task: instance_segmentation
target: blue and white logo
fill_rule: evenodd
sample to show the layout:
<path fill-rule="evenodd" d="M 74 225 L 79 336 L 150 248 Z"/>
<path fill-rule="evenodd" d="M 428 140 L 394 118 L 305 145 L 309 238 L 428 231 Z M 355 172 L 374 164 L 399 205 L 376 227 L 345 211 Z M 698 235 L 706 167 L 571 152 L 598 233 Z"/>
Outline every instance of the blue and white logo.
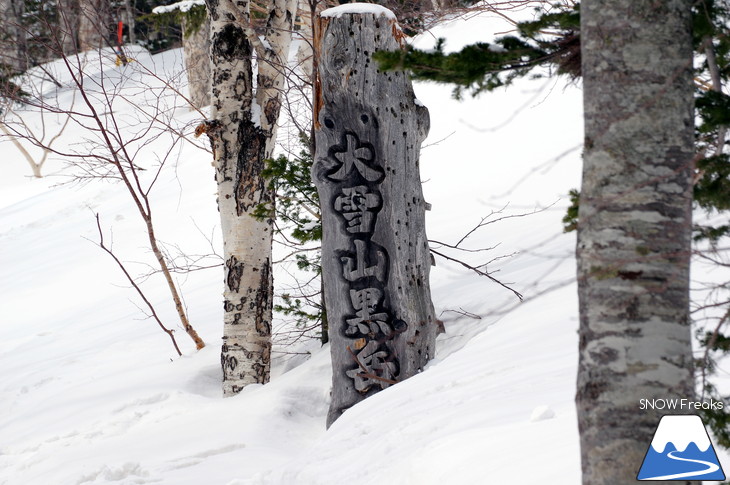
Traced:
<path fill-rule="evenodd" d="M 637 476 L 637 480 L 648 481 L 694 480 L 717 481 L 725 481 L 725 476 L 701 418 L 696 415 L 667 415 L 661 419 Z"/>

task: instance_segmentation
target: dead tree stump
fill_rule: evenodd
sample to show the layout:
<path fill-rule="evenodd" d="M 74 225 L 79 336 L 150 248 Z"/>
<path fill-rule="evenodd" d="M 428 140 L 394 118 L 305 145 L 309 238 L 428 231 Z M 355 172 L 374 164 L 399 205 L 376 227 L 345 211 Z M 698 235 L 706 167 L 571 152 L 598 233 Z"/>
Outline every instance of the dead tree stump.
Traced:
<path fill-rule="evenodd" d="M 370 395 L 418 373 L 434 355 L 437 328 L 430 294 L 429 275 L 431 260 L 425 229 L 425 209 L 419 171 L 419 151 L 429 129 L 428 111 L 415 97 L 406 72 L 381 72 L 371 57 L 375 51 L 403 49 L 403 36 L 393 14 L 387 9 L 373 5 L 350 4 L 325 11 L 317 20 L 315 46 L 319 51 L 318 79 L 315 85 L 315 162 L 311 175 L 320 195 L 323 227 L 322 260 L 326 307 L 333 364 L 333 387 L 328 426 L 347 409 Z"/>

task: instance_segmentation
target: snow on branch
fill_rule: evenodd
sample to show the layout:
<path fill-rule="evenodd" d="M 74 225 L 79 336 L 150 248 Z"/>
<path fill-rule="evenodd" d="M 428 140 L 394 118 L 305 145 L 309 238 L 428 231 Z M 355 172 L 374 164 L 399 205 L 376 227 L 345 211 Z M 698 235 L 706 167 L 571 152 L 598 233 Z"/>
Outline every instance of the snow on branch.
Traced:
<path fill-rule="evenodd" d="M 196 6 L 205 6 L 205 0 L 184 0 L 179 2 L 164 6 L 158 6 L 153 9 L 151 13 L 157 14 L 161 14 L 170 13 L 178 10 L 183 13 L 188 11 Z"/>

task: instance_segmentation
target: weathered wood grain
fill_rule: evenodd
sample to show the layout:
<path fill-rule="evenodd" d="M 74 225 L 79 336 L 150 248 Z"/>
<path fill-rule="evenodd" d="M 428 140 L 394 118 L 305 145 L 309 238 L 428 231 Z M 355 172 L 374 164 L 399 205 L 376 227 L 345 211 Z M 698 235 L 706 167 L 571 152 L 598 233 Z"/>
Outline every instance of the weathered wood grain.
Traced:
<path fill-rule="evenodd" d="M 425 209 L 419 171 L 419 150 L 429 128 L 428 110 L 416 100 L 410 81 L 405 72 L 380 72 L 371 57 L 375 51 L 401 49 L 402 35 L 395 19 L 372 13 L 349 13 L 337 17 L 317 19 L 317 47 L 320 55 L 315 96 L 315 136 L 316 146 L 313 180 L 318 189 L 322 206 L 323 229 L 322 260 L 333 366 L 333 387 L 328 426 L 348 408 L 370 395 L 418 373 L 433 356 L 437 330 L 429 284 L 430 256 L 425 227 Z"/>

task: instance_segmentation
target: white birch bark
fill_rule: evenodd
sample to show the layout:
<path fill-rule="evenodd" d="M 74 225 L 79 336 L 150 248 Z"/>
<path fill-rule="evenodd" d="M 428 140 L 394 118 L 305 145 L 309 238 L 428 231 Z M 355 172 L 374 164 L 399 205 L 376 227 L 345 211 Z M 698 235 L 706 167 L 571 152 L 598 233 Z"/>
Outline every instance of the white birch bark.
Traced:
<path fill-rule="evenodd" d="M 693 141 L 693 96 L 692 77 L 691 0 L 668 0 L 660 3 L 646 0 L 586 0 L 581 4 L 582 69 L 584 81 L 585 147 L 577 249 L 580 310 L 580 356 L 576 398 L 580 433 L 584 484 L 633 484 L 661 415 L 659 411 L 639 410 L 640 398 L 693 398 L 693 367 L 689 318 L 689 262 L 690 256 Z"/>
<path fill-rule="evenodd" d="M 273 204 L 274 195 L 261 175 L 266 159 L 272 156 L 275 143 L 276 124 L 281 104 L 281 93 L 296 4 L 296 0 L 273 0 L 269 2 L 269 14 L 264 42 L 259 39 L 249 24 L 249 1 L 209 0 L 207 4 L 210 17 L 213 119 L 208 123 L 208 130 L 213 146 L 224 247 L 225 268 L 224 289 L 224 331 L 221 358 L 224 396 L 236 394 L 249 383 L 266 383 L 269 379 L 273 286 L 271 268 L 272 220 L 257 220 L 251 216 L 258 204 Z M 253 81 L 253 64 L 254 50 L 258 58 L 256 90 Z"/>

